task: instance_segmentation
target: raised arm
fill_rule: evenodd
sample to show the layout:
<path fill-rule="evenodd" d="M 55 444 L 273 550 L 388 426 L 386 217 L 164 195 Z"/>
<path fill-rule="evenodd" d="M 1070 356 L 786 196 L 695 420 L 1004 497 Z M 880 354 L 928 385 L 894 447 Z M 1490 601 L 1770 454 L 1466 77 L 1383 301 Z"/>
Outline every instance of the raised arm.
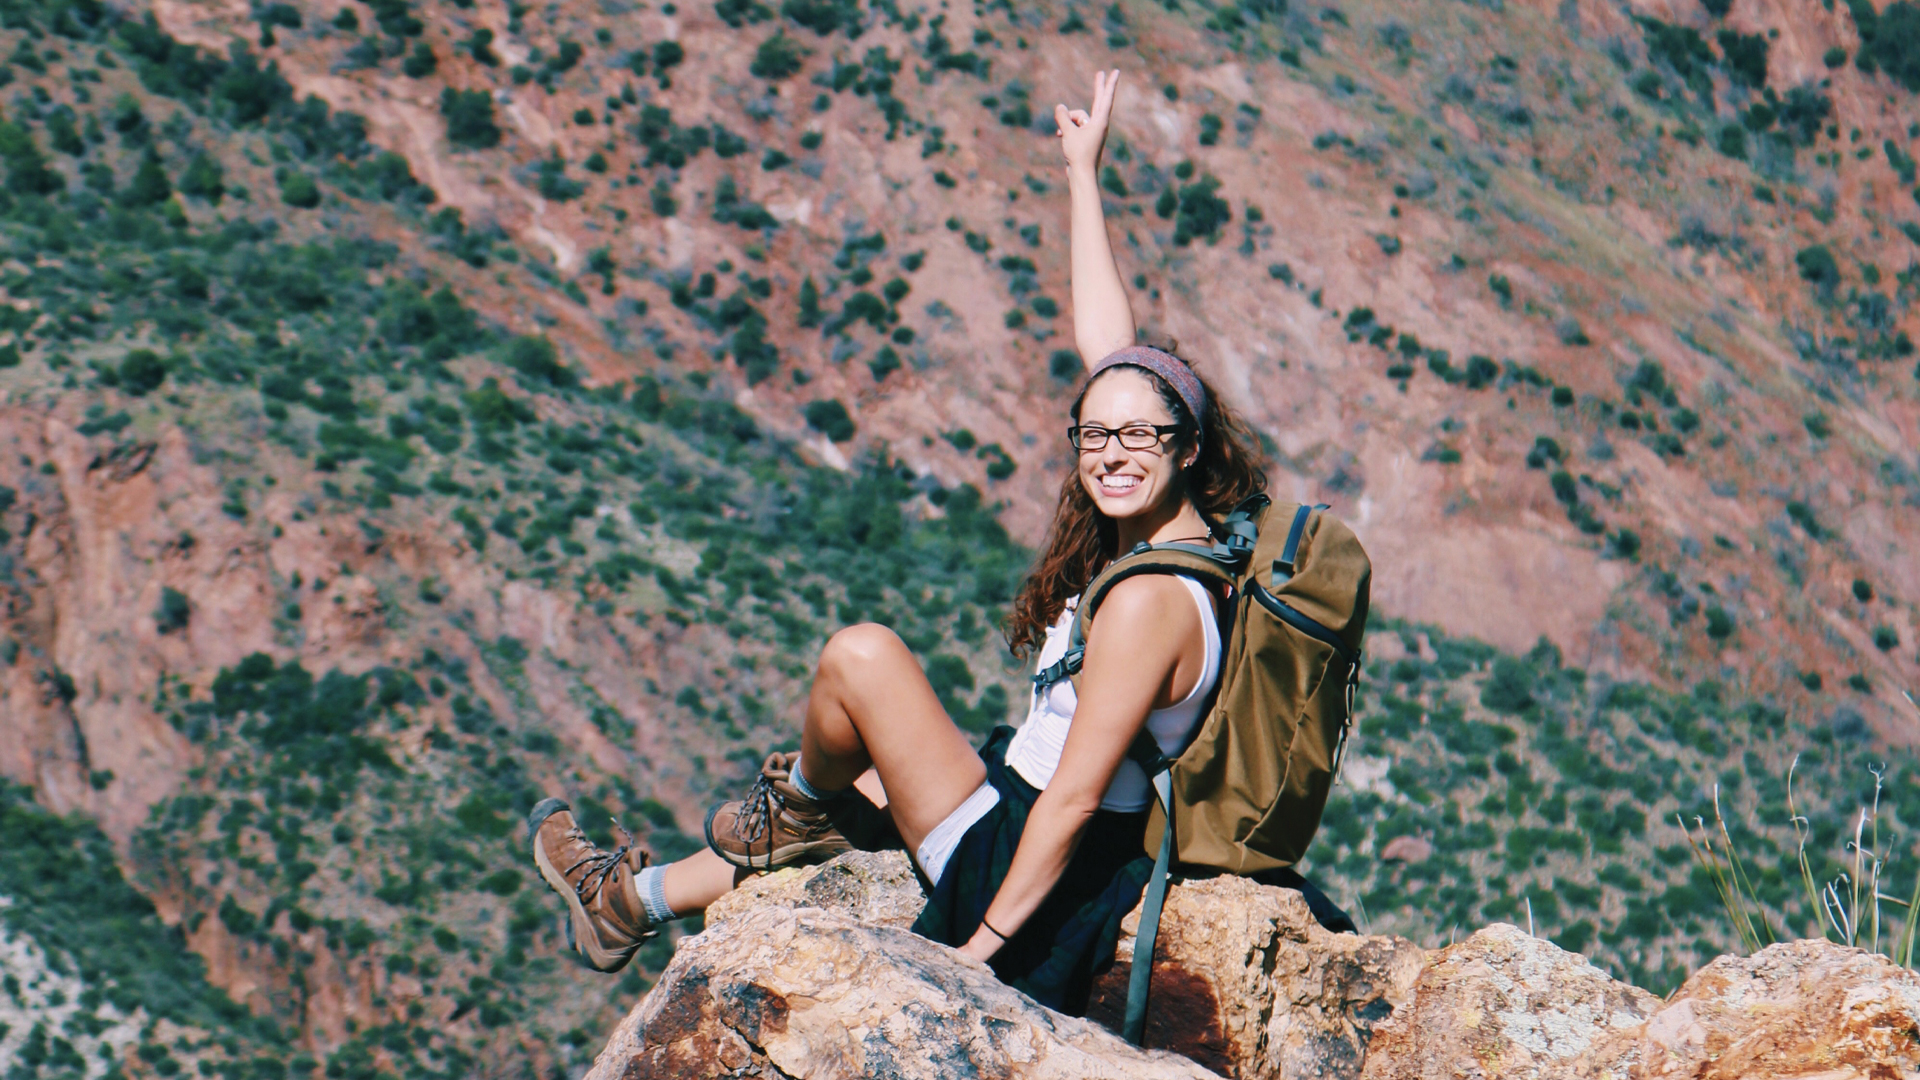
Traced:
<path fill-rule="evenodd" d="M 1056 105 L 1056 118 L 1066 159 L 1070 206 L 1071 290 L 1076 347 L 1088 368 L 1115 350 L 1134 344 L 1136 329 L 1121 276 L 1110 247 L 1099 190 L 1098 171 L 1119 78 L 1119 70 L 1096 72 L 1091 112 Z"/>

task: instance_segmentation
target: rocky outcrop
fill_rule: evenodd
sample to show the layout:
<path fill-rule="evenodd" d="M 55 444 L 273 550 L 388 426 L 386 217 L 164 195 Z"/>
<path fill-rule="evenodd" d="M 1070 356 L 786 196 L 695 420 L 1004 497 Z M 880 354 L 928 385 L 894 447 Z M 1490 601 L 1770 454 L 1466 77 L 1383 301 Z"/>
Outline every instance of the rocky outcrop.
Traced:
<path fill-rule="evenodd" d="M 1373 1029 L 1411 996 L 1425 951 L 1404 938 L 1331 933 L 1318 925 L 1300 892 L 1259 885 L 1238 876 L 1178 884 L 1170 890 L 1156 947 L 1146 1044 L 1176 1050 L 1224 1075 L 1254 1080 L 1357 1077 L 1367 1056 Z M 1134 949 L 1131 936 L 1122 941 L 1118 963 L 1099 982 L 1090 1016 L 1117 1027 L 1123 1014 Z M 1123 924 L 1130 935 L 1137 927 L 1137 910 Z"/>
<path fill-rule="evenodd" d="M 1872 1078 L 1920 1075 L 1920 976 L 1871 953 L 1816 940 L 1774 945 L 1751 957 L 1722 957 L 1699 972 L 1665 1002 L 1516 927 L 1495 923 L 1452 947 L 1427 953 L 1402 938 L 1329 933 L 1317 924 L 1300 894 L 1231 877 L 1178 884 L 1170 890 L 1156 950 L 1146 1053 L 1112 1036 L 1123 1010 L 1138 911 L 1129 917 L 1116 966 L 1100 980 L 1086 1021 L 1042 1009 L 977 965 L 908 931 L 925 900 L 904 853 L 852 853 L 831 863 L 754 878 L 709 910 L 707 931 L 684 942 L 658 986 L 621 1025 L 588 1080 L 766 1075 L 810 1080 L 861 1076 L 994 1077 L 1223 1076 L 1244 1080 L 1363 1077 L 1367 1080 L 1734 1080 L 1738 1078 Z"/>
<path fill-rule="evenodd" d="M 926 902 L 906 853 L 897 851 L 871 853 L 854 851 L 821 865 L 790 868 L 752 878 L 711 906 L 704 915 L 709 927 L 767 906 L 819 908 L 838 912 L 870 925 L 909 929 Z"/>
<path fill-rule="evenodd" d="M 1817 940 L 1775 944 L 1750 957 L 1721 956 L 1691 977 L 1630 1041 L 1638 1059 L 1633 1076 L 1650 1080 L 1685 1077 L 1694 1080 L 1787 1077 L 1828 1078 L 1920 1076 L 1920 974 L 1897 966 L 1882 956 Z"/>
<path fill-rule="evenodd" d="M 711 1080 L 748 1075 L 828 1080 L 886 1077 L 901 1080 L 1020 1077 L 1041 1080 L 1201 1080 L 1212 1074 L 1174 1053 L 1137 1050 L 1098 1025 L 1047 1010 L 999 981 L 988 968 L 908 931 L 860 923 L 842 911 L 766 906 L 730 918 L 683 942 L 661 981 L 618 1028 L 586 1080 Z"/>
<path fill-rule="evenodd" d="M 1460 1077 L 1626 1078 L 1633 1051 L 1614 1037 L 1637 1030 L 1660 1004 L 1654 996 L 1610 977 L 1580 957 L 1508 924 L 1493 924 L 1454 946 L 1432 953 L 1417 978 L 1410 1001 L 1377 1029 L 1363 1075 L 1368 1080 L 1455 1080 Z"/>
<path fill-rule="evenodd" d="M 1678 1080 L 1765 1080 L 1771 1078 L 1841 1079 L 1920 1076 L 1920 976 L 1877 955 L 1819 940 L 1776 944 L 1750 957 L 1722 956 L 1697 973 L 1665 1002 L 1600 972 L 1585 960 L 1508 925 L 1497 924 L 1430 956 L 1414 988 L 1413 999 L 1378 1028 L 1363 1075 L 1369 1080 L 1521 1080 Z"/>
<path fill-rule="evenodd" d="M 1401 938 L 1333 934 L 1320 927 L 1297 891 L 1260 886 L 1239 877 L 1177 884 L 1169 893 L 1156 952 L 1153 994 L 1146 1046 L 1175 1051 L 1219 1074 L 1252 1080 L 1358 1077 L 1374 1026 L 1408 998 L 1421 968 L 1422 950 Z M 852 853 L 820 866 L 791 869 L 751 880 L 707 911 L 708 926 L 733 934 L 735 924 L 768 908 L 819 909 L 873 927 L 908 928 L 925 901 L 904 853 Z M 1126 920 L 1117 964 L 1097 984 L 1089 1019 L 1117 1031 L 1123 1013 L 1138 911 Z M 685 979 L 678 956 L 661 984 Z"/>

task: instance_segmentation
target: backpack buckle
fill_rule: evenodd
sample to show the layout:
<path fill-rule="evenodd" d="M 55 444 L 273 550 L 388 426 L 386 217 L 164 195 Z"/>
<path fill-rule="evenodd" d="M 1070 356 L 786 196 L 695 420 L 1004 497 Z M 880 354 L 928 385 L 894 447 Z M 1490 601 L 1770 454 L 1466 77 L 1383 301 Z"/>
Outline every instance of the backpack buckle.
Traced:
<path fill-rule="evenodd" d="M 1059 660 L 1032 676 L 1032 681 L 1037 691 L 1045 691 L 1054 684 L 1075 674 L 1081 669 L 1084 653 L 1084 645 L 1071 647 Z"/>

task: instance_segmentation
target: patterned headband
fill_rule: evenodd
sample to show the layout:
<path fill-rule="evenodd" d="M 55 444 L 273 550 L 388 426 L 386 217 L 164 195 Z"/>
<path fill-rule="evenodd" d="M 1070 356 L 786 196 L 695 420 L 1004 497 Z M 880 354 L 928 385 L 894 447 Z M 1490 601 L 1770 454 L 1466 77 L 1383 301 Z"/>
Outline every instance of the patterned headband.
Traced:
<path fill-rule="evenodd" d="M 1146 346 L 1129 346 L 1113 352 L 1095 365 L 1089 381 L 1115 366 L 1136 366 L 1157 375 L 1169 384 L 1187 408 L 1196 425 L 1196 446 L 1208 409 L 1208 397 L 1199 379 L 1185 362 L 1167 352 Z"/>

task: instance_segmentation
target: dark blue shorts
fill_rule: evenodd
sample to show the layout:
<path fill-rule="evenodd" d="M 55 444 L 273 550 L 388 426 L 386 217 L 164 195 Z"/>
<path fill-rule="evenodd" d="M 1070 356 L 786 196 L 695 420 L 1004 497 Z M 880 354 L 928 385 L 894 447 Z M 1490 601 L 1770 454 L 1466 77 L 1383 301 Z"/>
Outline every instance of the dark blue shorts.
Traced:
<path fill-rule="evenodd" d="M 996 954 L 990 965 L 1001 979 L 1046 1006 L 1073 1015 L 1084 1015 L 1095 977 L 1112 965 L 1122 919 L 1139 903 L 1153 866 L 1143 849 L 1147 811 L 1125 813 L 1102 810 L 1094 816 L 1061 879 L 1037 911 Z M 971 938 L 1007 874 L 1038 791 L 1005 764 L 1004 753 L 1015 729 L 996 726 L 980 753 L 1001 801 L 962 835 L 914 928 L 921 935 L 957 948 Z"/>

